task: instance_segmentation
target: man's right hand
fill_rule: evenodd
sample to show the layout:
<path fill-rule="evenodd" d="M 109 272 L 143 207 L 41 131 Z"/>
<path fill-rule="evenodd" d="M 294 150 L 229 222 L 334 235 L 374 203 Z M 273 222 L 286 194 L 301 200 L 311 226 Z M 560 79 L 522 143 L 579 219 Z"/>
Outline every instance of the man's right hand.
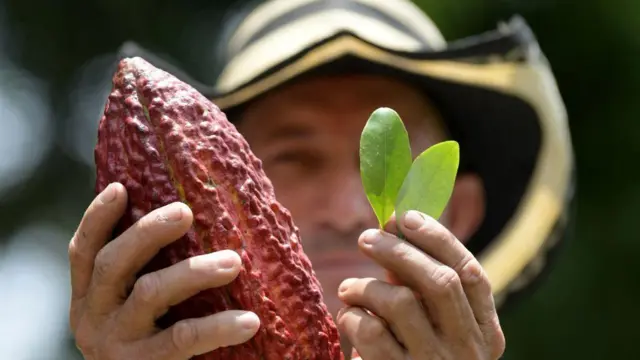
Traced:
<path fill-rule="evenodd" d="M 193 215 L 188 207 L 180 203 L 171 204 L 151 212 L 117 238 L 107 244 L 113 228 L 124 212 L 127 201 L 126 189 L 116 182 L 108 187 L 94 199 L 86 211 L 69 245 L 72 291 L 70 310 L 70 324 L 78 347 L 87 360 L 126 359 L 187 360 L 193 356 L 211 351 L 221 347 L 234 345 L 248 341 L 258 330 L 259 320 L 254 313 L 242 311 L 225 311 L 207 317 L 182 320 L 166 330 L 157 329 L 153 323 L 171 306 L 181 302 L 202 290 L 227 284 L 237 276 L 241 263 L 240 257 L 233 251 L 223 251 L 191 258 L 159 271 L 142 276 L 136 281 L 135 275 L 160 249 L 184 235 L 192 223 Z"/>

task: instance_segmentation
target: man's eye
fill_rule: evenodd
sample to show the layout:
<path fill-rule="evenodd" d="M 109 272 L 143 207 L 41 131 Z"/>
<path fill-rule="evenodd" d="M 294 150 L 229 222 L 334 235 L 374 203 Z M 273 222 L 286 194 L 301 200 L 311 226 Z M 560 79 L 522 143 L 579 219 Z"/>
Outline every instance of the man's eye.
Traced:
<path fill-rule="evenodd" d="M 289 152 L 285 152 L 277 154 L 274 158 L 273 161 L 277 163 L 292 162 L 300 162 L 304 161 L 305 155 L 301 152 L 291 151 Z"/>
<path fill-rule="evenodd" d="M 287 164 L 303 166 L 317 165 L 319 161 L 319 157 L 311 152 L 302 150 L 303 151 L 297 150 L 299 151 L 287 151 L 279 153 L 274 156 L 271 161 L 274 165 Z"/>

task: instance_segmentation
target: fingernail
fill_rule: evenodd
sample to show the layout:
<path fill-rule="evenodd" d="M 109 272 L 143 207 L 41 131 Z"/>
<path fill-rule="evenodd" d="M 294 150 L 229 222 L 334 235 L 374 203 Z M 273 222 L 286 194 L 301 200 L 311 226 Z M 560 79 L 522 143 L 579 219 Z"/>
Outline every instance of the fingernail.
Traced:
<path fill-rule="evenodd" d="M 375 243 L 379 242 L 382 236 L 379 231 L 366 231 L 366 232 L 362 234 L 362 242 L 366 245 L 370 246 L 375 244 Z"/>
<path fill-rule="evenodd" d="M 406 213 L 404 219 L 404 225 L 407 229 L 411 230 L 415 230 L 422 226 L 423 222 L 424 224 L 424 219 L 422 215 L 416 211 L 413 211 L 413 210 Z"/>
<path fill-rule="evenodd" d="M 237 263 L 236 258 L 233 254 L 225 252 L 225 253 L 219 255 L 221 255 L 217 261 L 219 267 L 223 269 L 232 269 L 235 265 Z"/>
<path fill-rule="evenodd" d="M 339 287 L 339 292 L 341 293 L 346 291 L 355 281 L 355 279 L 345 279 L 341 284 Z"/>
<path fill-rule="evenodd" d="M 254 330 L 258 325 L 259 327 L 259 319 L 256 314 L 255 314 L 251 312 L 248 312 L 243 314 L 238 317 L 238 321 L 241 326 L 242 327 L 247 330 Z"/>
<path fill-rule="evenodd" d="M 117 193 L 117 192 L 113 183 L 111 183 L 104 189 L 100 195 L 100 201 L 105 204 L 114 201 L 116 197 Z"/>
<path fill-rule="evenodd" d="M 182 206 L 181 206 L 177 204 L 171 204 L 173 205 L 167 207 L 163 209 L 160 215 L 161 216 L 160 221 L 171 221 L 173 222 L 178 221 L 183 218 L 182 217 L 183 215 Z"/>

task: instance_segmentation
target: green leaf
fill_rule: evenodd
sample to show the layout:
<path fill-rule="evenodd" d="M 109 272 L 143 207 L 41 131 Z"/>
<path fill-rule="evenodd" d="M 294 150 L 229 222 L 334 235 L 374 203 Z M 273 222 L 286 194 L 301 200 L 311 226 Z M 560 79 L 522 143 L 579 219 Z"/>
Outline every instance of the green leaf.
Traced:
<path fill-rule="evenodd" d="M 401 186 L 411 166 L 412 158 L 408 134 L 400 117 L 394 110 L 382 107 L 372 113 L 362 132 L 360 144 L 360 171 L 364 190 L 382 228 L 393 213 L 396 200 Z"/>
<path fill-rule="evenodd" d="M 459 144 L 454 141 L 445 141 L 430 147 L 417 157 L 413 163 L 403 183 L 396 202 L 396 215 L 398 219 L 410 210 L 416 210 L 437 219 L 441 216 L 452 194 L 459 165 Z"/>

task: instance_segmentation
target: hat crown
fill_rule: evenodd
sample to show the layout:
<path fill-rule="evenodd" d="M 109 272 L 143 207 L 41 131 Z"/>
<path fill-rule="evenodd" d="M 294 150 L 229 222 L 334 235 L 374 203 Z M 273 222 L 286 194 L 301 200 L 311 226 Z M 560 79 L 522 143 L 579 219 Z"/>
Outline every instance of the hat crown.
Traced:
<path fill-rule="evenodd" d="M 257 6 L 243 18 L 229 38 L 226 51 L 231 59 L 258 41 L 284 29 L 291 29 L 291 31 L 302 31 L 309 30 L 311 35 L 315 28 L 322 27 L 324 32 L 349 32 L 375 44 L 402 51 L 441 50 L 446 47 L 446 42 L 442 34 L 432 21 L 419 7 L 409 0 L 276 0 L 267 0 Z M 281 36 L 279 41 L 287 41 L 287 36 Z"/>

